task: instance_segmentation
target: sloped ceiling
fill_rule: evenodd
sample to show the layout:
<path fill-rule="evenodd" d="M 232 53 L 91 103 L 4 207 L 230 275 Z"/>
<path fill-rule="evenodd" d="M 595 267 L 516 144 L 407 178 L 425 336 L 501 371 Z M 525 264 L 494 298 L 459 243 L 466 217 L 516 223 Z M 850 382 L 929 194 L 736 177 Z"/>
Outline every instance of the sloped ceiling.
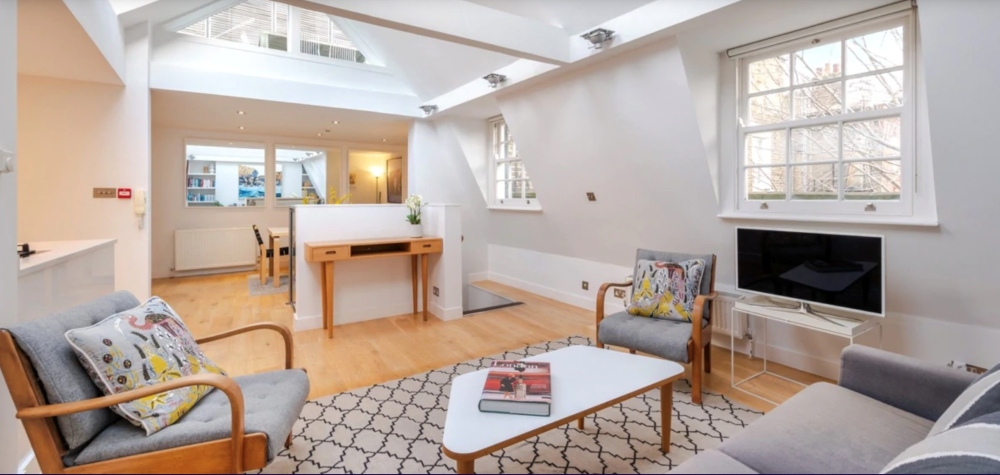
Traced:
<path fill-rule="evenodd" d="M 404 32 L 354 21 L 344 20 L 354 28 L 385 62 L 387 68 L 402 77 L 422 100 L 428 100 L 443 94 L 475 79 L 512 63 L 517 59 L 511 56 Z"/>
<path fill-rule="evenodd" d="M 466 0 L 486 7 L 516 15 L 540 21 L 562 28 L 572 35 L 578 34 L 588 30 L 606 21 L 624 14 L 652 1 L 651 0 L 472 0 Z"/>

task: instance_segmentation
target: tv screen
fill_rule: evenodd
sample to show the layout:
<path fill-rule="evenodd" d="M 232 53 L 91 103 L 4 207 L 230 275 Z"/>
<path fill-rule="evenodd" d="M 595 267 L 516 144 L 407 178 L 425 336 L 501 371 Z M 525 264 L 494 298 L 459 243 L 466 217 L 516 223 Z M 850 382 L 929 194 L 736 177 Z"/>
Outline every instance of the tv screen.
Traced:
<path fill-rule="evenodd" d="M 737 228 L 737 285 L 740 290 L 884 316 L 883 297 L 884 262 L 883 257 L 883 241 L 882 237 Z"/>

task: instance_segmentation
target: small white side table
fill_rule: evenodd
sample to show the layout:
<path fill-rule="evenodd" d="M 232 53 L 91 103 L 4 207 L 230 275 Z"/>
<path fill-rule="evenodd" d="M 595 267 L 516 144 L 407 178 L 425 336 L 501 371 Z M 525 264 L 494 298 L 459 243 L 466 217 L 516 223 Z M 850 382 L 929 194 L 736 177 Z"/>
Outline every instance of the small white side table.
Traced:
<path fill-rule="evenodd" d="M 848 339 L 850 345 L 854 345 L 855 339 L 874 330 L 878 330 L 878 346 L 882 347 L 882 325 L 877 317 L 864 320 L 855 320 L 830 316 L 818 316 L 805 313 L 796 309 L 787 309 L 778 307 L 761 305 L 752 301 L 739 301 L 734 304 L 731 314 L 730 328 L 737 328 L 736 321 L 738 314 L 746 314 L 750 318 L 760 318 L 763 322 L 763 348 L 762 352 L 763 370 L 740 381 L 735 380 L 735 335 L 731 334 L 731 387 L 776 405 L 777 403 L 739 386 L 766 374 L 806 387 L 802 382 L 768 371 L 767 344 L 768 344 L 767 329 L 769 320 Z"/>

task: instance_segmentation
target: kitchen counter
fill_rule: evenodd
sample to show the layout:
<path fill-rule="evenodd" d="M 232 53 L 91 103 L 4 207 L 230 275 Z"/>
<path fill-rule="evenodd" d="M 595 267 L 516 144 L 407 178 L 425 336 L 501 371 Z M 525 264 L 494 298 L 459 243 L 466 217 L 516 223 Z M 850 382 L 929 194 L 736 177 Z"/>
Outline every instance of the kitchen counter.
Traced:
<path fill-rule="evenodd" d="M 100 239 L 98 240 L 52 241 L 42 242 L 29 242 L 30 247 L 37 252 L 29 257 L 20 259 L 19 278 L 68 261 L 83 255 L 96 252 L 107 247 L 113 248 L 116 239 Z"/>

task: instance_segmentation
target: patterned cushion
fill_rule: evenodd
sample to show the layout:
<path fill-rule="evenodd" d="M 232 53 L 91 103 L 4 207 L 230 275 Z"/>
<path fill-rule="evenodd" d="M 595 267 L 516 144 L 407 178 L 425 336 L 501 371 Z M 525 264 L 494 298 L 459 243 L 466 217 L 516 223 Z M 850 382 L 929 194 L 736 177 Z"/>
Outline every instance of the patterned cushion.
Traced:
<path fill-rule="evenodd" d="M 705 267 L 705 260 L 693 259 L 677 263 L 646 260 L 639 260 L 637 264 L 631 302 L 627 309 L 628 314 L 638 316 L 663 318 L 681 321 L 691 321 L 695 299 L 698 295 Z"/>
<path fill-rule="evenodd" d="M 889 463 L 881 473 L 900 474 L 993 474 L 1000 473 L 1000 412 L 995 412 L 969 421 L 929 438 L 910 447 Z"/>
<path fill-rule="evenodd" d="M 964 391 L 959 396 L 935 423 L 927 437 L 932 437 L 947 430 L 991 413 L 1000 412 L 1000 372 L 993 372 L 985 377 L 977 380 Z"/>
<path fill-rule="evenodd" d="M 226 374 L 202 354 L 187 328 L 169 305 L 156 296 L 140 306 L 111 316 L 91 326 L 67 331 L 64 335 L 93 381 L 107 396 L 167 381 L 189 375 L 208 372 Z M 170 391 L 121 404 L 110 408 L 116 413 L 145 430 L 146 435 L 151 435 L 181 418 L 203 396 L 213 388 L 206 386 L 193 386 Z"/>

